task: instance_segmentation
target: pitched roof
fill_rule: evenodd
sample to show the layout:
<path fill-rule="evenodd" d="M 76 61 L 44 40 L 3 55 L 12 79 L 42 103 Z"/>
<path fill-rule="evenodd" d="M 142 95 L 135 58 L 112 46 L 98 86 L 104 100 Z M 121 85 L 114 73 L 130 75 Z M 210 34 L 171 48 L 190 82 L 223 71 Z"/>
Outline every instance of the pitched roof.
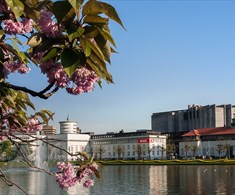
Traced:
<path fill-rule="evenodd" d="M 229 127 L 218 127 L 216 128 L 206 128 L 196 129 L 192 130 L 187 133 L 181 136 L 184 136 L 182 137 L 195 136 L 200 136 L 217 135 L 228 135 L 235 134 L 235 128 Z"/>

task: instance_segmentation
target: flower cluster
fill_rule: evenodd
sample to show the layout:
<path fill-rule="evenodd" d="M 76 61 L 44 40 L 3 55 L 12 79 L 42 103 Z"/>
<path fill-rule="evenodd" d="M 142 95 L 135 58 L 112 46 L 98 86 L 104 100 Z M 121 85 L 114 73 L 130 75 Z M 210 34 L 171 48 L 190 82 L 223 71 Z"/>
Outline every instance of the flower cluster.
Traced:
<path fill-rule="evenodd" d="M 19 34 L 23 34 L 31 32 L 33 27 L 32 26 L 33 21 L 32 19 L 28 19 L 24 18 L 22 21 L 16 22 L 13 20 L 12 19 L 4 20 L 5 32 L 8 34 L 12 35 Z"/>
<path fill-rule="evenodd" d="M 57 165 L 57 166 L 60 171 L 54 175 L 56 176 L 56 180 L 61 188 L 64 189 L 68 189 L 70 187 L 74 186 L 77 182 L 75 171 L 74 167 L 69 163 L 59 162 Z"/>
<path fill-rule="evenodd" d="M 85 92 L 91 92 L 94 88 L 95 83 L 99 80 L 99 78 L 93 70 L 83 67 L 79 67 L 81 68 L 77 68 L 75 72 L 73 74 L 71 78 L 71 79 L 76 86 L 66 88 L 67 92 L 74 95 L 78 95 Z"/>
<path fill-rule="evenodd" d="M 41 28 L 42 32 L 48 37 L 56 37 L 60 35 L 60 32 L 58 24 L 51 18 L 53 14 L 52 12 L 47 10 L 48 9 L 42 9 L 40 12 L 40 18 L 38 24 Z"/>
<path fill-rule="evenodd" d="M 40 65 L 40 66 L 42 73 L 46 74 L 48 78 L 48 82 L 51 83 L 55 81 L 56 82 L 55 84 L 59 87 L 64 88 L 68 85 L 69 81 L 69 79 L 62 66 L 61 63 L 57 62 L 56 63 L 52 60 L 48 60 L 44 62 Z"/>
<path fill-rule="evenodd" d="M 9 61 L 11 60 L 4 62 L 3 65 L 4 66 L 3 71 L 5 77 L 7 77 L 8 74 L 13 73 L 17 71 L 17 72 L 22 74 L 27 73 L 30 71 L 30 68 L 26 66 L 23 62 L 19 60 L 17 61 Z"/>
<path fill-rule="evenodd" d="M 78 95 L 82 93 L 89 92 L 93 90 L 96 82 L 100 79 L 99 78 L 95 73 L 94 71 L 88 68 L 82 67 L 77 68 L 75 72 L 73 73 L 71 78 L 70 79 L 64 70 L 62 65 L 58 62 L 55 63 L 53 60 L 48 60 L 44 62 L 40 64 L 40 66 L 42 73 L 46 74 L 48 78 L 48 82 L 50 83 L 55 82 L 55 84 L 59 87 L 64 88 L 66 87 L 67 92 L 74 95 Z M 73 85 L 72 87 L 68 87 L 71 82 Z"/>
<path fill-rule="evenodd" d="M 43 127 L 39 122 L 37 118 L 38 117 L 33 117 L 29 119 L 26 129 L 25 128 L 26 131 L 32 133 L 30 132 L 34 132 L 42 130 L 42 126 Z"/>
<path fill-rule="evenodd" d="M 94 181 L 91 179 L 90 178 L 88 179 L 86 178 L 94 174 L 94 170 L 95 172 L 98 168 L 98 165 L 95 163 L 93 163 L 84 168 L 79 167 L 77 170 L 68 162 L 68 163 L 61 162 L 57 164 L 57 166 L 59 170 L 60 171 L 56 173 L 56 180 L 61 188 L 63 189 L 67 189 L 75 185 L 79 182 L 80 184 L 84 179 L 83 186 L 87 188 L 94 185 Z"/>

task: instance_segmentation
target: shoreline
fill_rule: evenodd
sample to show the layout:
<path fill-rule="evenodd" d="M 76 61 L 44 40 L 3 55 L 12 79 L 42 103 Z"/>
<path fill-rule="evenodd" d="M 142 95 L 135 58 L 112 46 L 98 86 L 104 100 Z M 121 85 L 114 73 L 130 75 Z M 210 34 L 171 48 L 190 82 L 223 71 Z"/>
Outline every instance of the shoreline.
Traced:
<path fill-rule="evenodd" d="M 155 166 L 162 165 L 235 165 L 235 159 L 221 159 L 209 160 L 198 159 L 194 160 L 100 160 L 96 161 L 98 164 L 103 165 L 157 165 Z"/>

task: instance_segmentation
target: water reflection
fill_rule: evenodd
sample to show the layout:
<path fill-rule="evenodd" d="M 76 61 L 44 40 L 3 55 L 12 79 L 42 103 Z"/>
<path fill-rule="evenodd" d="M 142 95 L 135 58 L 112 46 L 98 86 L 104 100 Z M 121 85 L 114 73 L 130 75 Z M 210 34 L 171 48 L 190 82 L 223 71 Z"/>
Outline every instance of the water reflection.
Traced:
<path fill-rule="evenodd" d="M 117 195 L 121 194 L 126 195 L 141 195 L 183 194 L 192 194 L 196 195 L 213 194 L 232 194 L 235 190 L 235 167 L 231 165 L 205 166 L 150 166 L 145 165 L 141 166 L 103 166 L 101 172 L 101 180 L 96 179 L 95 186 L 89 189 L 85 189 L 80 185 L 71 188 L 67 191 L 60 190 L 57 185 L 54 178 L 44 173 L 38 172 L 10 171 L 6 172 L 7 176 L 8 176 L 17 183 L 20 183 L 23 188 L 31 194 L 40 195 L 71 195 L 75 194 L 84 195 Z M 8 187 L 0 180 L 0 194 L 6 195 L 10 194 L 24 194 L 14 187 Z"/>

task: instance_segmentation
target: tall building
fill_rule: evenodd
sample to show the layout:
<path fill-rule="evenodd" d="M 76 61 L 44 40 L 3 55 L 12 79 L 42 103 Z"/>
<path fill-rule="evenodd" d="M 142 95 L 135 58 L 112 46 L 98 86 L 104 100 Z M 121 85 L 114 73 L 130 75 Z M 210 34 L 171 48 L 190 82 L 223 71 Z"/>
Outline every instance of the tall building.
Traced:
<path fill-rule="evenodd" d="M 221 127 L 230 126 L 233 116 L 235 112 L 235 106 L 230 104 L 224 105 L 211 105 L 201 106 L 192 104 L 194 105 L 188 105 L 188 109 L 171 111 L 165 112 L 153 113 L 151 120 L 152 126 L 152 130 L 157 131 L 163 133 L 179 133 L 201 128 L 208 128 Z"/>

